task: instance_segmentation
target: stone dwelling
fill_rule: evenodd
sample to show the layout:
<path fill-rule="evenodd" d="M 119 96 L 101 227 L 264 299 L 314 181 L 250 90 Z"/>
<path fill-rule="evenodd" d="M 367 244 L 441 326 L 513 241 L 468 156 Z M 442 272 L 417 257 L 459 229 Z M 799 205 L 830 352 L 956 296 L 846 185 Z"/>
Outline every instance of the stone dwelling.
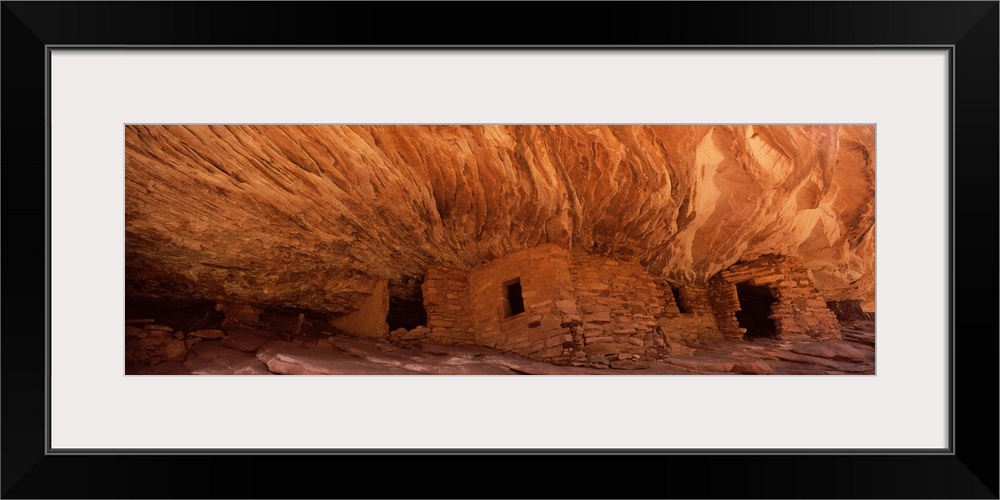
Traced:
<path fill-rule="evenodd" d="M 427 338 L 440 342 L 480 344 L 554 363 L 628 367 L 662 356 L 684 354 L 685 344 L 779 335 L 785 342 L 834 339 L 841 335 L 837 321 L 870 318 L 875 310 L 875 127 L 871 125 L 598 125 L 144 125 L 125 126 L 125 295 L 127 300 L 167 306 L 194 301 L 235 305 L 224 314 L 237 323 L 236 304 L 275 316 L 304 314 L 353 335 L 379 339 Z"/>
<path fill-rule="evenodd" d="M 653 279 L 637 262 L 621 262 L 579 251 L 572 252 L 550 243 L 508 254 L 467 271 L 436 266 L 428 269 L 422 287 L 427 327 L 392 332 L 404 338 L 426 338 L 432 341 L 481 345 L 553 363 L 627 368 L 669 355 L 673 341 L 775 336 L 787 340 L 840 340 L 840 327 L 836 317 L 813 285 L 806 270 L 792 257 L 768 255 L 735 265 L 713 277 L 706 286 L 673 286 Z M 354 313 L 331 322 L 346 333 L 378 338 L 390 336 L 386 319 L 390 302 L 385 282 L 377 282 L 369 299 Z"/>

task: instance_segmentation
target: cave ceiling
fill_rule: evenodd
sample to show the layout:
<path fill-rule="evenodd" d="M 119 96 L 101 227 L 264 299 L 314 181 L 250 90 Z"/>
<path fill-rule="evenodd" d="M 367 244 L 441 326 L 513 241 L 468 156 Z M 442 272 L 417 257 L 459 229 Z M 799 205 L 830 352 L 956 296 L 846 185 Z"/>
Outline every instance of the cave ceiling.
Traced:
<path fill-rule="evenodd" d="M 802 259 L 826 300 L 860 300 L 874 309 L 875 126 L 649 125 L 503 125 L 495 126 L 335 125 L 192 126 L 130 125 L 125 127 L 125 282 L 127 296 L 206 299 L 340 314 L 351 310 L 370 292 L 373 279 L 388 279 L 393 298 L 413 300 L 429 265 L 467 269 L 515 251 L 545 243 L 641 263 L 654 277 L 676 284 L 703 284 L 716 273 L 741 260 L 769 253 L 792 255 Z"/>

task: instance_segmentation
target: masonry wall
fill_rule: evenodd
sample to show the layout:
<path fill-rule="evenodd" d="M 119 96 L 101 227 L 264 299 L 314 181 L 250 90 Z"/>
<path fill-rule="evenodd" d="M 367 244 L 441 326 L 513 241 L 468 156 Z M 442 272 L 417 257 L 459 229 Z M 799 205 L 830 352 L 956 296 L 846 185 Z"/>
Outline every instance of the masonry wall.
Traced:
<path fill-rule="evenodd" d="M 373 283 L 371 294 L 358 306 L 358 310 L 348 315 L 332 319 L 328 322 L 333 326 L 343 332 L 352 335 L 383 340 L 388 337 L 389 330 L 387 320 L 389 294 L 387 280 L 378 280 Z"/>
<path fill-rule="evenodd" d="M 679 293 L 681 304 L 677 304 L 674 296 L 672 287 L 663 282 L 662 286 L 664 302 L 663 314 L 658 318 L 658 322 L 669 341 L 673 344 L 675 340 L 693 341 L 694 340 L 721 339 L 723 336 L 719 330 L 715 314 L 712 307 L 707 288 L 690 285 L 676 287 Z M 681 312 L 679 306 L 683 306 L 686 312 Z"/>
<path fill-rule="evenodd" d="M 627 368 L 636 363 L 660 358 L 667 354 L 666 338 L 658 329 L 659 321 L 667 317 L 664 292 L 638 263 L 615 261 L 577 251 L 570 268 L 577 306 L 583 323 L 575 329 L 576 350 L 573 364 L 585 364 L 597 367 L 606 366 Z"/>
<path fill-rule="evenodd" d="M 596 367 L 633 368 L 666 356 L 689 341 L 744 336 L 734 314 L 740 309 L 735 284 L 745 281 L 768 288 L 777 300 L 772 309 L 778 335 L 788 339 L 840 339 L 839 322 L 812 284 L 804 267 L 792 257 L 768 256 L 749 262 L 742 262 L 714 277 L 706 287 L 690 285 L 678 287 L 679 305 L 669 285 L 655 280 L 636 262 L 620 262 L 580 251 L 572 253 L 551 243 L 519 251 L 466 271 L 443 268 L 430 268 L 422 288 L 428 319 L 429 339 L 442 342 L 478 344 L 554 363 Z M 525 311 L 510 315 L 505 285 L 515 280 L 520 282 Z"/>
<path fill-rule="evenodd" d="M 568 251 L 555 245 L 546 244 L 513 253 L 472 269 L 468 274 L 471 321 L 474 343 L 516 353 L 530 358 L 565 364 L 571 359 L 575 347 L 571 329 L 580 319 L 574 299 L 570 271 L 570 256 Z M 525 311 L 508 317 L 505 284 L 516 279 L 520 281 Z"/>
<path fill-rule="evenodd" d="M 713 277 L 709 282 L 708 294 L 714 310 L 718 327 L 723 334 L 736 338 L 742 338 L 744 332 L 740 327 L 735 314 L 740 308 L 736 284 L 746 281 L 755 286 L 766 286 L 776 300 L 770 316 L 775 321 L 777 334 L 786 340 L 841 340 L 839 322 L 813 284 L 806 270 L 797 259 L 788 256 L 766 255 L 751 261 L 738 263 Z"/>
<path fill-rule="evenodd" d="M 435 341 L 447 343 L 476 343 L 472 333 L 470 317 L 471 311 L 468 284 L 468 272 L 444 267 L 431 267 L 427 272 L 421 288 L 427 317 L 428 338 Z"/>

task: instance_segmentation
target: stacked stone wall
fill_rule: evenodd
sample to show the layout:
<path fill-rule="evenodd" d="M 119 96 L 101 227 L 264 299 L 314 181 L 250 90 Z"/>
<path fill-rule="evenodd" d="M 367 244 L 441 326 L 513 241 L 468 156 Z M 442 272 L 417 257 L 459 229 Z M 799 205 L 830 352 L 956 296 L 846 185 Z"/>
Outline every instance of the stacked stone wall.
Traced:
<path fill-rule="evenodd" d="M 838 340 L 842 339 L 839 322 L 809 277 L 808 272 L 798 259 L 789 256 L 765 255 L 753 260 L 738 263 L 710 279 L 708 294 L 715 312 L 718 328 L 724 335 L 741 338 L 746 331 L 741 328 L 735 314 L 740 308 L 736 287 L 737 283 L 748 282 L 751 286 L 765 286 L 776 300 L 769 317 L 775 321 L 777 334 L 784 340 Z"/>
<path fill-rule="evenodd" d="M 577 251 L 570 266 L 577 304 L 583 324 L 578 328 L 575 364 L 583 364 L 626 368 L 665 356 L 667 352 L 667 341 L 659 327 L 659 320 L 666 316 L 665 291 L 657 286 L 652 277 L 637 262 L 621 262 Z"/>
<path fill-rule="evenodd" d="M 664 311 L 658 322 L 671 344 L 678 340 L 692 341 L 696 340 L 717 339 L 722 337 L 718 327 L 715 314 L 706 288 L 690 285 L 677 287 L 680 296 L 681 304 L 677 304 L 671 286 L 667 284 L 660 284 L 663 290 L 664 306 Z M 686 312 L 680 312 L 681 305 Z"/>
<path fill-rule="evenodd" d="M 421 288 L 427 319 L 427 338 L 435 341 L 447 343 L 474 343 L 475 339 L 472 333 L 470 320 L 471 308 L 468 290 L 468 271 L 441 267 L 430 267 L 427 272 Z"/>
<path fill-rule="evenodd" d="M 468 276 L 472 329 L 475 343 L 523 355 L 530 358 L 565 364 L 571 359 L 574 349 L 573 329 L 580 321 L 573 294 L 573 286 L 569 270 L 570 253 L 557 245 L 546 244 L 510 254 L 472 269 Z M 506 287 L 515 280 L 519 282 L 525 311 L 516 314 L 510 314 Z"/>

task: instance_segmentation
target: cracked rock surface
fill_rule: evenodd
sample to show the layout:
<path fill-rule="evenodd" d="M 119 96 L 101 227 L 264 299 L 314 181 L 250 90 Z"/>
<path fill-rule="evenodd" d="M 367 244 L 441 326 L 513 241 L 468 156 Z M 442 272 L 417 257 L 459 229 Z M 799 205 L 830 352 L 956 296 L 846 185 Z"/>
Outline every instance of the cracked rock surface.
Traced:
<path fill-rule="evenodd" d="M 126 375 L 272 375 L 507 375 L 642 374 L 649 375 L 696 374 L 873 374 L 875 369 L 874 324 L 869 321 L 857 321 L 844 326 L 845 340 L 841 342 L 787 343 L 773 339 L 761 339 L 751 342 L 714 339 L 710 341 L 684 340 L 674 347 L 675 354 L 662 361 L 612 364 L 610 369 L 554 365 L 481 346 L 440 344 L 418 339 L 383 342 L 322 332 L 297 333 L 240 328 L 225 331 L 223 337 L 209 339 L 187 336 L 188 340 L 199 339 L 186 349 L 185 343 L 167 332 L 168 325 L 150 325 L 157 328 L 128 329 L 134 334 L 126 338 L 126 352 L 146 353 L 144 357 L 134 355 L 126 360 Z M 157 339 L 155 343 L 142 341 L 150 338 Z"/>

